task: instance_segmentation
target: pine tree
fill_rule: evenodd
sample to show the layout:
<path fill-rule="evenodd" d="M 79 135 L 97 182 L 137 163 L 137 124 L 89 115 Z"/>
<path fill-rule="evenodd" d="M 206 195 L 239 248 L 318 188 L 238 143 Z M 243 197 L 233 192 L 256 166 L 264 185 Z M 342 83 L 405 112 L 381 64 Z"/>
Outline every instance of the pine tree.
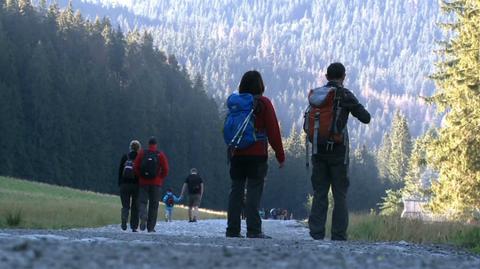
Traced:
<path fill-rule="evenodd" d="M 431 192 L 431 184 L 435 179 L 435 173 L 429 166 L 427 160 L 427 148 L 435 136 L 435 132 L 430 130 L 422 137 L 416 139 L 413 147 L 412 154 L 410 159 L 408 171 L 405 178 L 405 186 L 402 191 L 403 195 L 406 197 L 421 199 L 429 199 Z"/>
<path fill-rule="evenodd" d="M 300 158 L 304 156 L 305 156 L 305 144 L 302 133 L 299 133 L 295 125 L 292 125 L 292 128 L 291 128 L 289 137 L 285 140 L 285 150 L 288 155 L 295 158 Z"/>
<path fill-rule="evenodd" d="M 431 99 L 440 109 L 440 111 L 446 113 L 443 126 L 439 131 L 439 135 L 430 148 L 429 158 L 439 172 L 439 180 L 432 185 L 433 197 L 431 205 L 434 212 L 442 213 L 452 218 L 472 218 L 479 214 L 480 204 L 480 138 L 479 134 L 480 118 L 480 69 L 480 0 L 457 0 L 455 1 L 444 1 L 442 5 L 443 12 L 448 15 L 455 15 L 456 21 L 444 24 L 449 39 L 443 43 L 442 58 L 438 64 L 438 71 L 433 77 L 437 86 L 437 92 Z"/>
<path fill-rule="evenodd" d="M 379 170 L 379 176 L 384 182 L 389 180 L 390 174 L 388 169 L 388 165 L 390 158 L 391 142 L 389 133 L 385 133 L 382 140 L 382 143 L 378 149 L 376 158 L 378 170 Z"/>
<path fill-rule="evenodd" d="M 412 144 L 408 126 L 405 116 L 398 112 L 394 116 L 390 138 L 391 142 L 391 146 L 389 154 L 388 168 L 389 174 L 389 178 L 392 183 L 397 184 L 403 185 L 404 178 L 408 169 L 408 164 L 410 157 Z"/>

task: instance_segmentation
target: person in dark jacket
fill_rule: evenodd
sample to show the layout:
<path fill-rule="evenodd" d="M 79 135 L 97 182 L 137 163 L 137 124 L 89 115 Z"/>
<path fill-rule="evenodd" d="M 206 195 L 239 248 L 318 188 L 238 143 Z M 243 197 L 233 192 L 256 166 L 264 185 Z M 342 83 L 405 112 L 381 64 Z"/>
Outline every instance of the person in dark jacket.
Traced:
<path fill-rule="evenodd" d="M 343 93 L 340 103 L 341 108 L 338 117 L 337 125 L 339 129 L 344 130 L 344 143 L 326 144 L 319 143 L 315 152 L 312 156 L 313 169 L 311 179 L 314 192 L 314 196 L 311 211 L 308 222 L 311 235 L 313 239 L 319 240 L 323 240 L 325 235 L 325 225 L 327 217 L 328 205 L 328 194 L 331 187 L 334 200 L 334 206 L 332 216 L 331 240 L 347 240 L 348 214 L 348 210 L 346 201 L 347 191 L 349 186 L 348 169 L 349 156 L 348 158 L 349 146 L 347 124 L 349 114 L 351 114 L 364 124 L 368 124 L 372 118 L 369 113 L 350 90 L 343 87 L 343 83 L 345 79 L 345 67 L 340 63 L 332 63 L 327 69 L 326 77 L 329 82 L 323 87 L 335 87 L 340 88 Z"/>
<path fill-rule="evenodd" d="M 192 168 L 190 171 L 190 175 L 186 178 L 182 189 L 180 197 L 183 198 L 184 193 L 187 192 L 189 197 L 188 202 L 188 210 L 189 222 L 197 222 L 199 215 L 198 211 L 204 191 L 204 185 L 203 180 L 198 173 L 197 168 Z"/>
<path fill-rule="evenodd" d="M 140 226 L 140 230 L 144 231 L 146 227 L 148 232 L 155 232 L 155 228 L 157 220 L 159 203 L 161 194 L 161 188 L 168 173 L 169 169 L 167 157 L 163 152 L 158 151 L 156 138 L 150 138 L 148 143 L 149 145 L 147 150 L 140 150 L 134 162 L 134 167 L 137 175 L 139 175 L 139 204 Z"/>
<path fill-rule="evenodd" d="M 141 146 L 140 142 L 136 140 L 130 141 L 130 152 L 122 156 L 120 163 L 118 178 L 118 183 L 120 190 L 120 196 L 122 205 L 121 214 L 121 229 L 126 231 L 129 214 L 130 211 L 130 227 L 133 233 L 137 231 L 139 221 L 138 210 L 138 203 L 139 183 L 133 167 L 133 163 Z"/>
<path fill-rule="evenodd" d="M 237 149 L 231 152 L 230 166 L 231 186 L 228 209 L 228 222 L 226 232 L 226 237 L 242 237 L 241 232 L 241 213 L 246 184 L 247 192 L 245 206 L 245 211 L 247 226 L 247 237 L 252 238 L 271 238 L 263 233 L 262 228 L 262 222 L 259 213 L 259 206 L 263 191 L 264 183 L 268 168 L 267 162 L 268 158 L 268 143 L 272 146 L 277 160 L 280 164 L 280 168 L 284 167 L 285 157 L 279 126 L 274 108 L 270 100 L 263 95 L 265 89 L 261 75 L 258 71 L 247 71 L 242 78 L 239 87 L 239 93 L 249 93 L 257 97 L 258 104 L 255 113 L 255 128 L 258 132 L 265 133 L 268 139 L 255 142 L 253 145 L 245 149 Z"/>

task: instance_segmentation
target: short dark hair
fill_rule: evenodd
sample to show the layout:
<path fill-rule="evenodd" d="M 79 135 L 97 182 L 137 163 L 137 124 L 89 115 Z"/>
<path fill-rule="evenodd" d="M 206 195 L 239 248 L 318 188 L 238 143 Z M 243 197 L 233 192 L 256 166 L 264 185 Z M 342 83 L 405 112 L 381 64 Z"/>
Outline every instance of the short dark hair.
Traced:
<path fill-rule="evenodd" d="M 342 79 L 345 74 L 345 68 L 343 64 L 339 62 L 335 62 L 335 63 L 330 64 L 327 69 L 327 73 L 326 75 L 328 80 Z"/>
<path fill-rule="evenodd" d="M 157 141 L 155 137 L 150 137 L 148 143 L 150 145 L 156 145 L 157 143 Z"/>
<path fill-rule="evenodd" d="M 242 78 L 239 87 L 239 93 L 249 93 L 255 95 L 260 95 L 264 93 L 265 89 L 264 85 L 263 80 L 260 73 L 256 70 L 252 70 L 245 73 Z"/>

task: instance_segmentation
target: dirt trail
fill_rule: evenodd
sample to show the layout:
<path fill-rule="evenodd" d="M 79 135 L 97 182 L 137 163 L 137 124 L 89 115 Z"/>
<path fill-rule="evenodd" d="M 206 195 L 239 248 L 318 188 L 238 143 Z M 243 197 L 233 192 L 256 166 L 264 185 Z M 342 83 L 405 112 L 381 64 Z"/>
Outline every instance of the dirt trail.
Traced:
<path fill-rule="evenodd" d="M 307 230 L 295 221 L 264 221 L 264 231 L 275 238 L 271 240 L 251 239 L 228 239 L 224 237 L 225 220 L 206 220 L 195 223 L 180 221 L 169 223 L 159 223 L 156 234 L 122 232 L 117 225 L 93 229 L 56 230 L 0 230 L 0 268 L 159 268 L 295 268 L 420 268 L 480 268 L 480 256 L 472 254 L 449 247 L 416 245 L 403 242 L 395 243 L 377 243 L 314 241 L 309 238 Z"/>

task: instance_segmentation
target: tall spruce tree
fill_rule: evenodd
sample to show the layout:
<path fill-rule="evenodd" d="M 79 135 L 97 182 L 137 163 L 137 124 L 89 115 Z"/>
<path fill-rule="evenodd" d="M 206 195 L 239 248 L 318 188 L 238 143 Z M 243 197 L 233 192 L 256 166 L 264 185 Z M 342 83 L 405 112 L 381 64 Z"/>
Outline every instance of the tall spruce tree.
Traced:
<path fill-rule="evenodd" d="M 443 125 L 440 129 L 438 137 L 429 149 L 429 158 L 439 172 L 439 180 L 432 185 L 433 197 L 431 205 L 434 212 L 442 213 L 451 218 L 472 218 L 478 216 L 480 208 L 480 108 L 480 0 L 456 0 L 442 2 L 442 9 L 445 14 L 455 16 L 455 21 L 443 24 L 449 40 L 443 41 L 442 57 L 438 64 L 438 71 L 433 77 L 437 86 L 437 93 L 431 98 L 439 109 L 446 114 Z"/>
<path fill-rule="evenodd" d="M 389 177 L 392 183 L 397 184 L 403 185 L 405 175 L 408 169 L 408 165 L 411 153 L 412 143 L 407 121 L 404 115 L 397 111 L 395 115 L 392 123 L 392 127 L 390 139 L 391 143 L 390 144 L 391 148 L 390 148 L 388 165 Z"/>
<path fill-rule="evenodd" d="M 427 148 L 435 136 L 434 130 L 429 130 L 424 136 L 420 137 L 415 140 L 408 168 L 408 171 L 405 177 L 405 186 L 402 190 L 403 196 L 418 199 L 428 199 L 431 194 L 431 185 L 435 178 L 436 174 L 428 164 L 427 157 Z"/>
<path fill-rule="evenodd" d="M 389 166 L 390 155 L 391 145 L 390 135 L 388 132 L 384 134 L 381 145 L 377 151 L 376 158 L 377 165 L 379 172 L 379 176 L 384 182 L 388 181 L 390 176 L 388 168 Z"/>

